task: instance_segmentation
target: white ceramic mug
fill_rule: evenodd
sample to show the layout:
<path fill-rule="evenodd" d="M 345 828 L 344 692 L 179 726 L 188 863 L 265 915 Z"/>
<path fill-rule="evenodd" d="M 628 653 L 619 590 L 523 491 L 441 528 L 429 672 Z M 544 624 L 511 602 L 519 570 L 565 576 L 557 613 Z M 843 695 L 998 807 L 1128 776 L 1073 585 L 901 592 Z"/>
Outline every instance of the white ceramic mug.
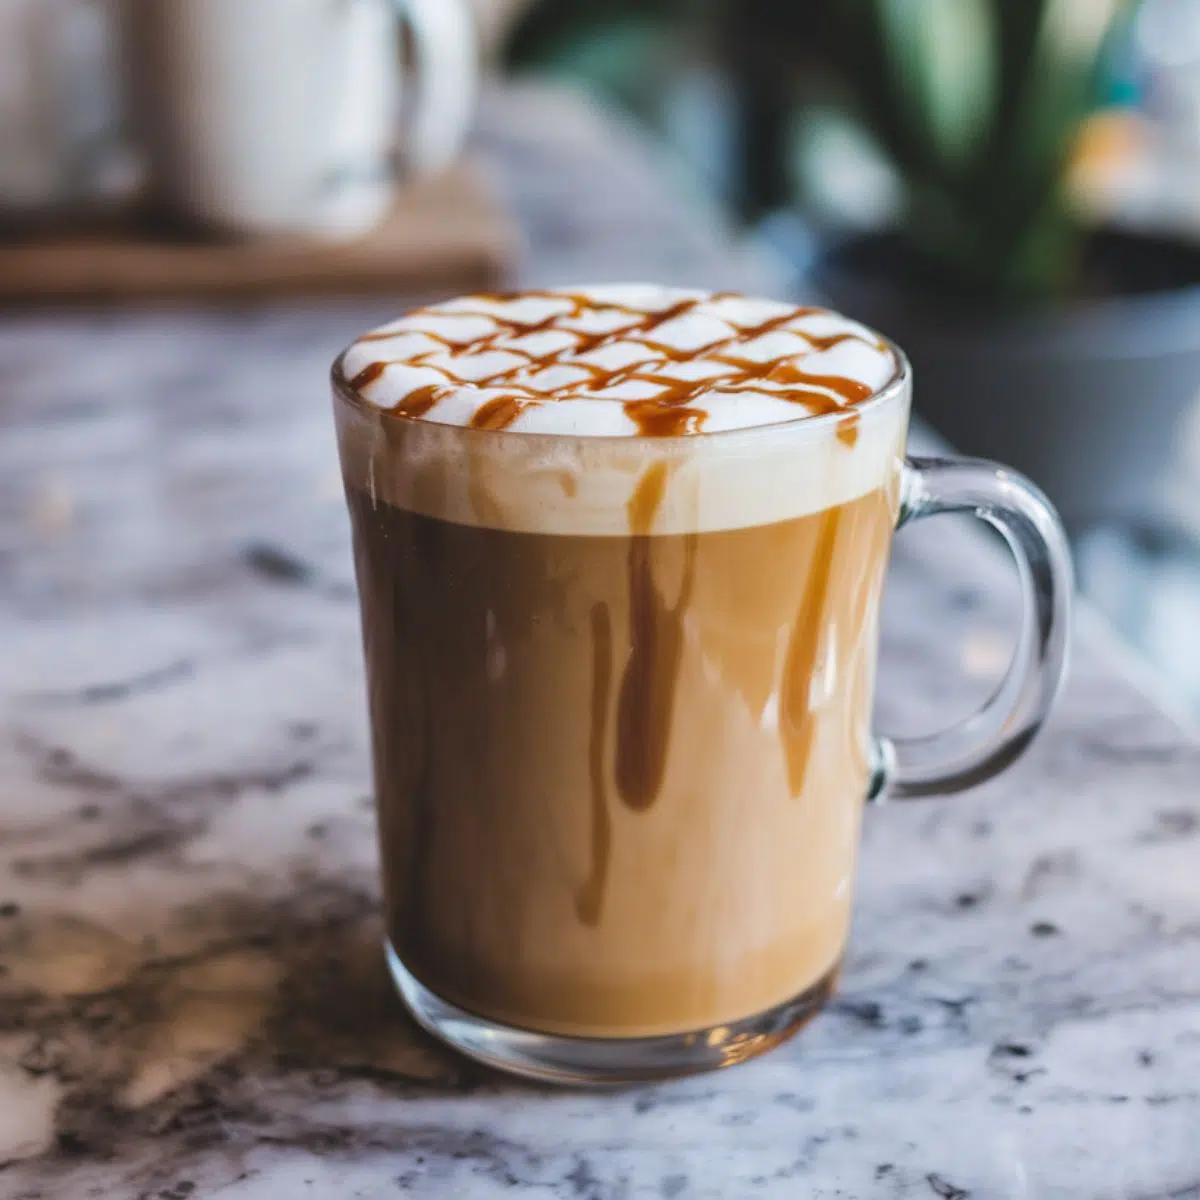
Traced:
<path fill-rule="evenodd" d="M 358 236 L 378 224 L 389 210 L 397 187 L 397 159 L 414 172 L 434 171 L 450 162 L 461 147 L 473 113 L 479 75 L 473 25 L 463 0 L 126 0 L 126 44 L 135 118 L 147 156 L 153 192 L 176 214 L 203 226 L 242 235 L 313 234 L 337 238 Z M 411 30 L 416 64 L 411 120 L 405 132 L 397 129 L 402 89 L 409 86 L 402 60 L 402 22 Z"/>
<path fill-rule="evenodd" d="M 106 0 L 0 0 L 0 221 L 62 215 L 122 201 L 137 189 L 137 161 L 120 139 L 120 101 L 113 68 L 115 34 Z"/>

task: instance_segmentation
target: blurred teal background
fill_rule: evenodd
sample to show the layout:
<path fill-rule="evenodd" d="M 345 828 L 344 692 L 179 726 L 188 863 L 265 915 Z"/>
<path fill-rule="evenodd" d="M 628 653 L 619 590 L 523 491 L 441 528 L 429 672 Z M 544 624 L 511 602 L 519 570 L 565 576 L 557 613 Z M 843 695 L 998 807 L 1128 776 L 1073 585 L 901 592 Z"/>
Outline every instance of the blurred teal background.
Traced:
<path fill-rule="evenodd" d="M 525 5 L 499 49 L 505 71 L 573 81 L 651 134 L 686 192 L 721 208 L 742 235 L 788 263 L 795 292 L 833 298 L 901 339 L 917 364 L 918 406 L 961 449 L 1014 462 L 1046 486 L 1071 523 L 1084 590 L 1172 688 L 1200 709 L 1200 8 L 1193 0 L 718 0 L 541 0 Z M 1009 428 L 996 436 L 997 410 Z"/>

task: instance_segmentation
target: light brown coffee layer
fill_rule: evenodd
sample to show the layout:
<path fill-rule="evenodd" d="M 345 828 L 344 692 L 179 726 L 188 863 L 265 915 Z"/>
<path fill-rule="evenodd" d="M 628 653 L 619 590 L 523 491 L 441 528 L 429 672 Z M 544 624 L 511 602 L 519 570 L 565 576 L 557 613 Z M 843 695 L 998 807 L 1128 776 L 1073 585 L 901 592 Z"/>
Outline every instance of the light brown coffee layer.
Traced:
<path fill-rule="evenodd" d="M 846 938 L 862 800 L 866 785 L 878 598 L 898 501 L 896 469 L 854 499 L 786 520 L 746 528 L 650 536 L 671 473 L 650 468 L 630 498 L 627 535 L 575 536 L 475 527 L 416 514 L 383 502 L 352 475 L 348 486 L 363 614 L 389 934 L 405 965 L 429 988 L 473 1011 L 508 1023 L 549 1032 L 605 1037 L 679 1032 L 739 1020 L 787 1000 L 819 980 L 838 961 Z"/>

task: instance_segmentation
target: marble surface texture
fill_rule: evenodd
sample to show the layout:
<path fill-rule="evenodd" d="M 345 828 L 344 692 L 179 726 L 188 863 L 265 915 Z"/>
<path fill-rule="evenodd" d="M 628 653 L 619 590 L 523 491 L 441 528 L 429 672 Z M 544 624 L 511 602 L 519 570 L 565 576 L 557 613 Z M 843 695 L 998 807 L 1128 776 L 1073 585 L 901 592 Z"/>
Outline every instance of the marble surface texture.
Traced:
<path fill-rule="evenodd" d="M 406 1021 L 384 978 L 356 607 L 324 378 L 334 351 L 381 312 L 348 309 L 6 316 L 0 320 L 0 1198 L 277 1199 L 295 1197 L 685 1197 L 1162 1200 L 1200 1197 L 1200 748 L 1141 688 L 1135 670 L 1099 627 L 1080 622 L 1070 683 L 1048 730 L 1025 760 L 1001 780 L 959 799 L 898 804 L 868 814 L 855 933 L 839 998 L 800 1038 L 758 1062 L 688 1082 L 595 1095 L 512 1084 L 438 1050 Z M 492 100 L 477 152 L 519 212 L 526 231 L 525 279 L 637 274 L 755 286 L 753 265 L 729 257 L 703 216 L 683 218 L 636 140 L 562 104 L 549 131 L 528 132 L 520 96 Z M 1006 562 L 979 535 L 940 521 L 899 537 L 889 587 L 879 707 L 883 727 L 909 732 L 945 721 L 987 693 L 1011 646 L 1015 588 Z M 630 210 L 587 198 L 588 157 L 609 156 L 593 183 L 634 195 Z"/>

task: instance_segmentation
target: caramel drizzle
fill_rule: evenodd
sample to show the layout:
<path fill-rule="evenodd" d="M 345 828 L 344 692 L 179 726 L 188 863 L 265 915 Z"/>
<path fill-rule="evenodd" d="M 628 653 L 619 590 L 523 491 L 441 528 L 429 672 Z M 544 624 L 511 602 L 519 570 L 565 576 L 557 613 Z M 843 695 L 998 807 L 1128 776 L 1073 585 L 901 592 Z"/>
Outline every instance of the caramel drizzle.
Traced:
<path fill-rule="evenodd" d="M 612 639 L 610 614 L 607 604 L 597 603 L 591 611 L 592 649 L 593 653 L 591 711 L 591 724 L 588 753 L 591 808 L 591 873 L 576 895 L 576 911 L 580 921 L 590 927 L 599 923 L 607 881 L 612 839 L 611 820 L 607 805 L 605 777 L 605 754 L 611 684 Z"/>
<path fill-rule="evenodd" d="M 684 642 L 683 623 L 695 586 L 698 539 L 695 533 L 684 538 L 684 571 L 676 604 L 666 604 L 653 579 L 650 533 L 665 490 L 668 474 L 667 464 L 659 461 L 646 470 L 628 506 L 631 533 L 628 567 L 630 646 L 618 700 L 615 777 L 618 793 L 627 807 L 637 813 L 651 808 L 663 785 Z"/>
<path fill-rule="evenodd" d="M 425 415 L 436 403 L 439 398 L 439 388 L 435 385 L 427 385 L 416 390 L 403 399 L 393 408 L 393 412 L 413 419 L 417 419 Z"/>
<path fill-rule="evenodd" d="M 668 437 L 700 433 L 707 414 L 706 410 L 673 404 L 661 400 L 627 401 L 624 406 L 627 415 L 636 425 L 640 435 L 648 437 Z"/>
<path fill-rule="evenodd" d="M 659 461 L 646 470 L 628 504 L 631 535 L 628 561 L 629 613 L 629 648 L 617 702 L 614 778 L 621 801 L 636 813 L 651 808 L 662 787 L 683 647 L 682 620 L 694 589 L 697 543 L 694 535 L 686 541 L 684 576 L 676 606 L 668 607 L 656 588 L 652 572 L 650 533 L 665 492 L 669 473 L 667 464 Z M 591 609 L 592 665 L 591 725 L 588 754 L 591 812 L 590 873 L 575 897 L 575 913 L 582 924 L 595 928 L 601 917 L 612 849 L 612 819 L 608 806 L 605 770 L 613 653 L 611 618 L 608 606 L 600 602 Z"/>
<path fill-rule="evenodd" d="M 790 792 L 794 798 L 800 795 L 807 777 L 816 727 L 816 717 L 811 708 L 812 679 L 817 669 L 823 635 L 829 623 L 828 609 L 832 591 L 833 563 L 842 513 L 841 506 L 827 511 L 823 517 L 804 592 L 798 607 L 785 658 L 781 689 L 780 726 L 785 754 Z"/>
<path fill-rule="evenodd" d="M 471 424 L 473 429 L 502 430 L 508 427 L 519 415 L 525 405 L 519 398 L 504 396 L 490 399 L 474 414 Z"/>
<path fill-rule="evenodd" d="M 819 416 L 855 408 L 873 394 L 871 387 L 848 377 L 807 373 L 788 362 L 750 360 L 729 351 L 822 310 L 810 307 L 796 308 L 736 333 L 731 339 L 703 348 L 704 359 L 730 367 L 740 374 L 736 380 L 717 378 L 682 380 L 661 375 L 640 362 L 616 370 L 578 361 L 578 356 L 631 336 L 657 356 L 672 362 L 690 361 L 696 354 L 652 340 L 654 330 L 706 302 L 734 297 L 737 293 L 721 292 L 709 297 L 684 299 L 652 314 L 618 303 L 604 302 L 602 307 L 636 318 L 635 324 L 591 335 L 565 329 L 575 340 L 571 346 L 539 357 L 496 344 L 506 335 L 527 336 L 560 329 L 563 318 L 577 319 L 593 303 L 587 295 L 545 291 L 482 294 L 478 299 L 497 303 L 529 297 L 569 302 L 570 312 L 557 311 L 529 324 L 493 312 L 465 311 L 445 315 L 486 318 L 497 324 L 496 332 L 471 344 L 476 351 L 500 350 L 522 354 L 526 361 L 484 379 L 468 381 L 446 370 L 448 383 L 420 388 L 390 410 L 401 416 L 420 417 L 445 395 L 469 383 L 481 388 L 502 386 L 557 364 L 586 372 L 593 389 L 634 381 L 660 388 L 657 398 L 624 402 L 624 411 L 644 437 L 668 437 L 701 432 L 708 413 L 690 404 L 712 390 L 743 391 L 759 380 L 788 385 L 788 391 L 770 393 L 782 400 L 803 405 Z M 472 418 L 471 428 L 494 430 L 507 429 L 527 406 L 547 400 L 561 400 L 576 393 L 577 384 L 541 391 L 523 385 L 538 397 L 501 396 L 487 402 Z M 792 329 L 819 353 L 851 340 L 882 350 L 882 343 L 851 330 L 824 336 Z M 391 363 L 382 360 L 368 365 L 349 382 L 357 390 L 377 380 Z M 858 439 L 858 412 L 849 412 L 837 431 L 838 439 L 851 447 Z M 461 344 L 430 331 L 414 331 L 451 351 L 462 349 Z M 382 341 L 404 335 L 402 329 L 365 334 L 359 341 Z M 437 350 L 406 359 L 418 366 Z"/>
<path fill-rule="evenodd" d="M 373 383 L 383 375 L 389 363 L 377 361 L 371 363 L 355 375 L 350 381 L 350 387 L 356 391 Z"/>

